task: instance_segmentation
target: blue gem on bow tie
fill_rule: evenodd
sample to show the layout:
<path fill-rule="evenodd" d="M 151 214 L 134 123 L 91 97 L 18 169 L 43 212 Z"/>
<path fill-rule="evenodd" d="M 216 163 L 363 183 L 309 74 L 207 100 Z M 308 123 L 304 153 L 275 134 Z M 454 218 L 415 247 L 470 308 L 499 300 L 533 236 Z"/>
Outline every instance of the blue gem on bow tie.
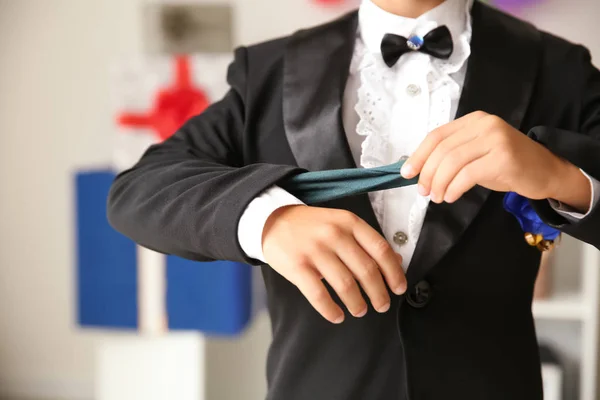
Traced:
<path fill-rule="evenodd" d="M 510 192 L 505 195 L 503 203 L 505 209 L 515 216 L 524 232 L 536 235 L 541 235 L 544 240 L 552 242 L 560 235 L 560 231 L 545 224 L 535 212 L 528 199 L 513 192 Z"/>
<path fill-rule="evenodd" d="M 420 49 L 423 45 L 425 40 L 421 37 L 416 35 L 412 35 L 408 38 L 407 43 L 407 45 L 410 49 L 415 51 Z"/>

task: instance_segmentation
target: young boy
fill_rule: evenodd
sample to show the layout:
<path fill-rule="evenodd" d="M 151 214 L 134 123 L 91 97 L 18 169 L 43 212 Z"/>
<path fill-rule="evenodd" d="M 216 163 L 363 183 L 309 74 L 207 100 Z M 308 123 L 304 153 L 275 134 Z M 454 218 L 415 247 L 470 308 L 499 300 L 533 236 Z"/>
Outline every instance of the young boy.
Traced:
<path fill-rule="evenodd" d="M 190 121 L 164 143 L 151 147 L 136 166 L 118 177 L 110 194 L 108 213 L 113 226 L 147 248 L 200 261 L 223 259 L 261 265 L 268 292 L 274 339 L 268 357 L 269 399 L 530 400 L 542 398 L 540 365 L 530 303 L 541 252 L 527 245 L 517 222 L 503 207 L 504 192 L 511 191 L 529 199 L 542 221 L 592 245 L 600 247 L 600 72 L 592 66 L 588 51 L 472 0 L 364 0 L 359 10 L 328 24 L 302 31 L 288 37 L 237 50 L 227 78 L 232 88 L 224 98 Z M 419 185 L 345 198 L 314 207 L 305 205 L 277 184 L 299 172 L 388 165 L 407 158 L 402 175 L 409 178 L 419 175 Z"/>

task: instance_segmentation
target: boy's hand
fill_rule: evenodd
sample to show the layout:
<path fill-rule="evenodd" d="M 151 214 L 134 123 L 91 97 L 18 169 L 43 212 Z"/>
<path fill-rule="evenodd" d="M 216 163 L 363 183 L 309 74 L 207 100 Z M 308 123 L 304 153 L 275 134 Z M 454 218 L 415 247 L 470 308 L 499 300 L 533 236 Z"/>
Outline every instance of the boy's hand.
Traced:
<path fill-rule="evenodd" d="M 359 289 L 359 282 L 377 312 L 386 312 L 390 306 L 390 299 L 384 279 L 395 294 L 402 294 L 406 289 L 406 281 L 401 264 L 401 256 L 395 253 L 385 239 L 365 222 L 355 215 L 347 211 L 298 205 L 281 208 L 272 213 L 265 224 L 262 240 L 264 257 L 270 266 L 299 289 L 317 311 L 330 322 L 341 323 L 345 316 L 340 307 L 334 302 L 321 279 L 325 279 L 338 295 L 353 316 L 362 317 L 367 313 L 367 305 Z"/>
<path fill-rule="evenodd" d="M 591 197 L 591 188 L 588 180 L 578 168 L 553 154 L 547 149 L 514 128 L 498 117 L 480 111 L 472 113 L 443 126 L 431 132 L 404 165 L 401 172 L 404 178 L 411 178 L 419 174 L 419 194 L 430 195 L 433 202 L 439 203 L 443 201 L 451 203 L 457 200 L 466 192 L 477 184 L 492 190 L 504 192 L 512 191 L 530 199 L 555 199 L 584 212 L 589 208 Z"/>

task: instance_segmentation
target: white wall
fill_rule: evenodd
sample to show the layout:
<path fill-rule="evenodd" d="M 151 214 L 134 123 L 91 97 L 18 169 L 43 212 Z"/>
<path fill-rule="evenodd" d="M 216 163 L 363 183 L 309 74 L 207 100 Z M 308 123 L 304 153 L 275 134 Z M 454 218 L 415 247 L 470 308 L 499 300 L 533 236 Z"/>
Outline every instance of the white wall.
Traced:
<path fill-rule="evenodd" d="M 595 64 L 600 66 L 600 30 L 598 23 L 600 16 L 600 1 L 596 0 L 538 0 L 538 4 L 523 11 L 522 16 L 532 22 L 541 29 L 548 31 L 577 43 L 581 43 L 590 49 L 595 58 Z"/>
<path fill-rule="evenodd" d="M 135 2 L 77 1 L 21 1 L 1 0 L 0 7 L 0 179 L 2 186 L 0 202 L 0 391 L 89 398 L 92 388 L 93 344 L 101 335 L 81 332 L 74 325 L 74 274 L 72 173 L 77 166 L 104 163 L 110 150 L 107 134 L 111 132 L 110 104 L 106 94 L 108 86 L 107 62 L 140 47 L 136 6 Z"/>
<path fill-rule="evenodd" d="M 142 48 L 140 9 L 143 0 L 0 0 L 0 231 L 0 394 L 6 393 L 66 398 L 91 398 L 92 390 L 94 344 L 111 334 L 83 331 L 74 325 L 73 206 L 72 173 L 78 167 L 106 164 L 110 159 L 110 136 L 113 131 L 109 87 L 108 66 L 123 57 L 140 52 Z M 268 319 L 260 318 L 242 342 L 212 341 L 208 349 L 213 367 L 209 369 L 209 399 L 246 399 L 261 398 L 264 393 L 264 360 L 252 358 L 252 354 L 263 354 L 269 339 Z M 249 43 L 290 32 L 301 26 L 319 23 L 337 14 L 341 10 L 317 10 L 308 6 L 308 0 L 237 0 L 235 16 L 237 43 Z M 600 0 L 548 0 L 546 5 L 529 14 L 542 25 L 588 44 L 600 58 L 600 37 L 597 33 L 597 20 L 600 15 Z M 229 362 L 241 354 L 249 355 L 246 359 Z M 233 378 L 244 380 L 238 385 L 229 385 Z"/>

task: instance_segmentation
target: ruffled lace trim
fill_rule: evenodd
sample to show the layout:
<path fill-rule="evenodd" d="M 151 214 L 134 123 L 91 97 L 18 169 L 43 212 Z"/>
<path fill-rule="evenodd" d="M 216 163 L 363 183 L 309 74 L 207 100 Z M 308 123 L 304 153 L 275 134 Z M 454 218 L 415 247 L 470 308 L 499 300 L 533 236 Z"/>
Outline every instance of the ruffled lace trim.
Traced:
<path fill-rule="evenodd" d="M 358 33 L 351 66 L 351 74 L 360 74 L 360 86 L 358 90 L 358 99 L 355 110 L 359 118 L 356 133 L 364 137 L 361 150 L 360 165 L 365 168 L 378 167 L 389 163 L 391 111 L 395 100 L 392 91 L 394 79 L 394 71 L 385 65 L 380 55 L 368 52 Z M 430 100 L 428 132 L 452 120 L 452 102 L 460 97 L 460 86 L 450 75 L 460 71 L 471 54 L 470 43 L 472 34 L 470 10 L 471 2 L 466 1 L 467 29 L 455 39 L 454 51 L 449 60 L 430 58 L 427 78 Z M 421 229 L 429 201 L 428 197 L 418 196 L 409 213 L 409 234 L 415 237 Z M 374 192 L 368 194 L 376 216 L 381 225 L 384 221 L 384 192 Z M 410 140 L 409 153 L 413 153 L 424 138 L 417 135 Z"/>
<path fill-rule="evenodd" d="M 389 139 L 389 123 L 391 118 L 390 113 L 393 97 L 386 87 L 386 83 L 394 77 L 390 69 L 383 69 L 378 64 L 375 56 L 366 50 L 360 39 L 358 38 L 355 51 L 356 58 L 361 61 L 353 63 L 356 69 L 353 73 L 360 73 L 360 86 L 358 90 L 358 99 L 355 110 L 360 119 L 357 128 L 357 133 L 365 138 L 362 143 L 362 149 L 360 161 L 361 166 L 366 168 L 382 166 L 386 164 Z"/>
<path fill-rule="evenodd" d="M 360 86 L 358 90 L 358 99 L 355 110 L 360 119 L 356 129 L 357 134 L 364 137 L 361 148 L 360 165 L 365 168 L 371 168 L 386 165 L 389 148 L 389 124 L 391 119 L 390 112 L 393 101 L 392 95 L 386 87 L 386 83 L 391 81 L 393 74 L 389 68 L 383 68 L 378 64 L 376 56 L 367 51 L 361 39 L 358 37 L 351 69 L 355 68 L 351 73 L 360 73 Z M 382 224 L 384 211 L 383 192 L 371 192 L 369 197 L 378 221 Z"/>

